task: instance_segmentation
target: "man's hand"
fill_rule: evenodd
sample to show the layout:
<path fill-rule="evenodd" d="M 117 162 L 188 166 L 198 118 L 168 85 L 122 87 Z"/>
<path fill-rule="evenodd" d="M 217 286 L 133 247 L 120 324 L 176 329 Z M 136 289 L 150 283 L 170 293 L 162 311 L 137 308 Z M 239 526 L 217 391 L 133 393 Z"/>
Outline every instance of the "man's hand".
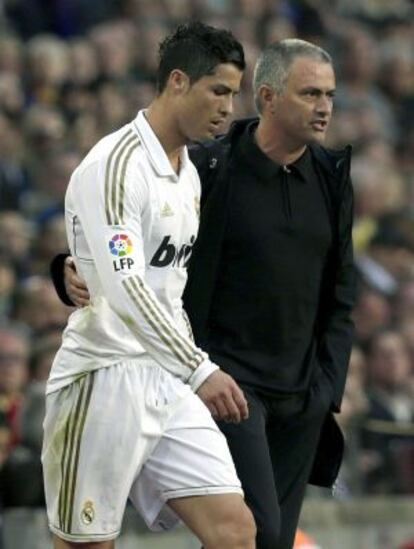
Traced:
<path fill-rule="evenodd" d="M 232 377 L 220 370 L 215 370 L 203 383 L 198 390 L 197 394 L 209 409 L 213 417 L 218 420 L 231 421 L 237 423 L 248 418 L 248 405 L 246 400 L 242 391 Z M 64 268 L 64 282 L 66 291 L 71 300 L 77 307 L 81 307 L 89 305 L 90 296 L 85 283 L 81 280 L 77 274 L 73 258 L 70 256 L 66 258 Z"/>
<path fill-rule="evenodd" d="M 210 411 L 214 419 L 219 420 L 231 421 L 238 424 L 240 421 L 248 418 L 248 405 L 246 400 L 242 391 L 232 377 L 220 370 L 216 370 L 202 383 L 197 392 L 198 395 Z"/>
<path fill-rule="evenodd" d="M 72 257 L 68 256 L 65 260 L 64 269 L 64 283 L 66 292 L 73 303 L 79 308 L 89 305 L 90 296 L 87 287 L 77 274 L 76 268 Z"/>

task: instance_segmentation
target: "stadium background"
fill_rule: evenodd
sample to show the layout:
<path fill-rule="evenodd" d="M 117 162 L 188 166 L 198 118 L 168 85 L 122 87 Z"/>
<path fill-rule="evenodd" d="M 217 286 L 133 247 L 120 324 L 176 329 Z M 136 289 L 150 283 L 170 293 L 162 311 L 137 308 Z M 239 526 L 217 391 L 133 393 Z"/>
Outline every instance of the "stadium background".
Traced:
<path fill-rule="evenodd" d="M 244 45 L 248 64 L 241 95 L 236 99 L 235 118 L 254 115 L 251 89 L 252 69 L 260 49 L 269 42 L 286 37 L 299 37 L 323 45 L 334 57 L 338 82 L 334 118 L 329 135 L 329 146 L 340 147 L 349 142 L 355 147 L 352 174 L 356 194 L 355 247 L 360 282 L 355 312 L 356 338 L 340 421 L 347 440 L 347 452 L 334 495 L 310 488 L 302 523 L 324 549 L 409 548 L 408 540 L 414 537 L 414 337 L 414 4 L 410 0 L 71 0 L 1 0 L 0 5 L 0 495 L 5 549 L 20 547 L 30 549 L 50 546 L 44 524 L 42 483 L 39 460 L 44 383 L 70 309 L 59 303 L 48 276 L 49 263 L 54 254 L 66 249 L 62 205 L 68 177 L 81 158 L 100 137 L 133 118 L 139 108 L 147 106 L 153 93 L 158 41 L 177 23 L 193 18 L 231 29 Z M 126 530 L 131 536 L 131 547 L 197 547 L 182 531 L 165 538 L 146 538 L 142 527 L 127 519 Z"/>

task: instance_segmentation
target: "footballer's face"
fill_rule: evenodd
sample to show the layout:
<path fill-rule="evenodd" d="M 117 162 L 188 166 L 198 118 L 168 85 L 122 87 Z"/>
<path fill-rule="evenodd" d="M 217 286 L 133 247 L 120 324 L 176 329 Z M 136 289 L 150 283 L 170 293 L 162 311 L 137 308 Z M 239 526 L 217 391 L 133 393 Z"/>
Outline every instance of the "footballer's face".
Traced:
<path fill-rule="evenodd" d="M 180 97 L 180 105 L 177 118 L 179 129 L 186 141 L 198 141 L 208 139 L 224 131 L 224 124 L 233 111 L 233 98 L 239 92 L 241 80 L 243 73 L 233 63 L 224 63 L 216 66 L 213 73 L 202 77 L 191 85 L 187 77 L 187 85 Z"/>

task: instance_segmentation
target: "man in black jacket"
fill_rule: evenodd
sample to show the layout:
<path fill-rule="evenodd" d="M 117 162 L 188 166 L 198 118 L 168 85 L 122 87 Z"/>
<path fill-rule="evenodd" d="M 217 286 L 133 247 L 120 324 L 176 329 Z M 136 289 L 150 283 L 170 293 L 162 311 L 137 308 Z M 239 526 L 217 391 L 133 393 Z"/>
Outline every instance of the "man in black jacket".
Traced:
<path fill-rule="evenodd" d="M 220 420 L 219 425 L 227 438 L 238 473 L 257 524 L 257 548 L 262 549 L 291 549 L 307 482 L 330 487 L 336 478 L 342 455 L 343 439 L 331 413 L 340 409 L 352 339 L 351 311 L 353 306 L 355 281 L 352 248 L 352 188 L 349 175 L 350 148 L 335 153 L 321 146 L 331 118 L 335 81 L 331 58 L 325 51 L 307 42 L 289 39 L 271 45 L 264 50 L 256 65 L 253 85 L 259 118 L 235 122 L 227 135 L 215 141 L 193 147 L 192 158 L 199 172 L 203 188 L 199 235 L 192 256 L 185 299 L 196 342 L 208 352 L 214 361 L 240 384 L 249 403 L 249 419 L 237 424 Z M 212 403 L 206 402 L 214 416 L 224 416 Z"/>

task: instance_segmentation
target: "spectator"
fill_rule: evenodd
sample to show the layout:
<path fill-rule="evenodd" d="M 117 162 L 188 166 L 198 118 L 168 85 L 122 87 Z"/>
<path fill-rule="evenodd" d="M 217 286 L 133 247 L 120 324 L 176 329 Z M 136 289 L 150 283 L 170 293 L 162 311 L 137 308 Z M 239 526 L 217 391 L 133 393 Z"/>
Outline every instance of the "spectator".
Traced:
<path fill-rule="evenodd" d="M 69 76 L 70 82 L 76 86 L 85 87 L 89 86 L 98 80 L 99 71 L 96 48 L 87 39 L 76 39 L 69 44 L 70 68 L 70 72 Z"/>
<path fill-rule="evenodd" d="M 31 100 L 48 105 L 56 104 L 59 91 L 69 76 L 69 49 L 67 43 L 51 35 L 38 35 L 31 39 L 26 46 L 27 57 L 26 61 L 28 70 L 28 81 Z"/>
<path fill-rule="evenodd" d="M 29 357 L 29 343 L 28 338 L 14 328 L 0 328 L 0 412 L 4 414 L 10 431 L 10 448 L 14 447 L 20 439 L 20 415 L 24 399 L 24 393 L 28 379 L 29 373 L 28 363 Z"/>
<path fill-rule="evenodd" d="M 34 342 L 30 359 L 30 379 L 37 384 L 44 384 L 47 380 L 53 359 L 61 343 L 61 333 L 59 329 L 52 329 L 47 331 Z"/>
<path fill-rule="evenodd" d="M 28 329 L 33 337 L 50 329 L 55 328 L 63 329 L 66 323 L 69 313 L 69 309 L 62 304 L 56 294 L 52 283 L 48 277 L 32 276 L 25 281 L 20 287 L 17 295 L 15 316 L 16 320 Z"/>
<path fill-rule="evenodd" d="M 379 55 L 377 45 L 373 35 L 367 27 L 351 22 L 345 28 L 343 36 L 343 47 L 342 70 L 343 80 L 338 87 L 338 99 L 337 103 L 339 109 L 352 110 L 357 109 L 359 116 L 358 122 L 360 131 L 360 137 L 362 141 L 374 131 L 393 142 L 397 141 L 398 134 L 395 117 L 390 104 L 375 84 L 379 68 Z M 372 125 L 371 130 L 365 126 L 367 123 Z M 372 119 L 367 119 L 368 114 Z"/>
<path fill-rule="evenodd" d="M 59 331 L 51 331 L 40 337 L 33 346 L 31 361 L 31 382 L 27 388 L 20 416 L 20 441 L 3 460 L 3 466 L 0 470 L 0 496 L 3 507 L 35 507 L 44 506 L 44 492 L 40 457 L 43 437 L 43 421 L 45 413 L 45 385 L 54 355 L 59 347 L 61 338 Z M 7 431 L 3 432 L 0 425 L 0 457 L 2 440 L 7 440 Z"/>
<path fill-rule="evenodd" d="M 364 349 L 370 339 L 376 332 L 390 323 L 392 319 L 392 305 L 390 299 L 380 291 L 360 282 L 359 288 L 359 292 L 353 314 L 355 326 L 355 339 Z"/>
<path fill-rule="evenodd" d="M 123 21 L 102 24 L 93 28 L 90 34 L 91 41 L 96 50 L 100 71 L 103 79 L 107 79 L 126 83 L 129 79 L 133 58 L 132 54 L 134 50 L 133 40 L 135 36 L 134 29 L 130 23 Z M 147 50 L 148 55 L 152 55 L 152 50 Z"/>
<path fill-rule="evenodd" d="M 12 309 L 14 293 L 16 286 L 16 279 L 15 272 L 9 261 L 0 255 L 0 323 L 3 323 L 10 315 Z"/>
<path fill-rule="evenodd" d="M 40 224 L 38 233 L 34 242 L 33 257 L 31 264 L 31 270 L 33 274 L 40 275 L 47 277 L 49 273 L 49 267 L 50 261 L 62 248 L 66 246 L 66 231 L 63 213 L 58 211 L 50 213 Z"/>
<path fill-rule="evenodd" d="M 392 296 L 397 292 L 398 284 L 405 278 L 413 274 L 414 258 L 414 238 L 413 234 L 414 224 L 410 216 L 399 211 L 398 216 L 394 213 L 379 219 L 373 235 L 365 252 L 357 257 L 356 262 L 362 279 L 385 295 Z"/>
<path fill-rule="evenodd" d="M 1 32 L 0 41 L 0 72 L 5 73 L 11 73 L 16 75 L 21 79 L 21 75 L 24 47 L 22 42 L 19 37 L 12 33 Z"/>
<path fill-rule="evenodd" d="M 2 499 L 2 507 L 44 507 L 44 494 L 40 456 L 42 439 L 42 426 L 45 409 L 44 384 L 33 383 L 29 385 L 22 408 L 20 422 L 21 440 L 12 450 L 5 461 L 0 472 L 0 491 Z"/>
<path fill-rule="evenodd" d="M 341 413 L 338 417 L 339 423 L 343 430 L 346 442 L 344 458 L 339 475 L 339 484 L 342 488 L 342 491 L 348 496 L 362 495 L 363 491 L 363 482 L 362 473 L 363 465 L 361 461 L 361 442 L 360 437 L 361 425 L 368 409 L 369 403 L 365 390 L 366 370 L 366 365 L 365 356 L 361 349 L 355 346 L 352 349 L 351 355 L 343 400 L 341 408 Z"/>
<path fill-rule="evenodd" d="M 10 448 L 10 429 L 8 424 L 7 419 L 4 413 L 0 413 L 0 472 L 9 454 Z M 0 494 L 0 503 L 1 501 L 1 492 Z"/>
<path fill-rule="evenodd" d="M 27 174 L 23 166 L 23 155 L 22 136 L 19 132 L 16 124 L 14 123 L 5 116 L 0 107 L 0 212 L 6 210 L 17 210 L 24 207 L 24 202 L 25 194 L 28 190 L 28 181 Z"/>
<path fill-rule="evenodd" d="M 0 252 L 3 258 L 8 261 L 14 269 L 15 273 L 18 277 L 23 277 L 27 274 L 28 270 L 29 251 L 31 242 L 31 236 L 30 232 L 31 226 L 29 222 L 25 219 L 23 215 L 15 211 L 5 211 L 0 213 L 0 232 L 1 236 L 0 247 Z"/>
<path fill-rule="evenodd" d="M 412 377 L 412 366 L 406 342 L 401 334 L 391 328 L 378 333 L 372 340 L 368 353 L 368 381 L 367 388 L 368 392 L 369 406 L 363 426 L 362 442 L 365 453 L 367 467 L 365 473 L 366 489 L 371 493 L 400 493 L 404 490 L 398 470 L 398 457 L 402 446 L 414 444 L 414 406 Z"/>

